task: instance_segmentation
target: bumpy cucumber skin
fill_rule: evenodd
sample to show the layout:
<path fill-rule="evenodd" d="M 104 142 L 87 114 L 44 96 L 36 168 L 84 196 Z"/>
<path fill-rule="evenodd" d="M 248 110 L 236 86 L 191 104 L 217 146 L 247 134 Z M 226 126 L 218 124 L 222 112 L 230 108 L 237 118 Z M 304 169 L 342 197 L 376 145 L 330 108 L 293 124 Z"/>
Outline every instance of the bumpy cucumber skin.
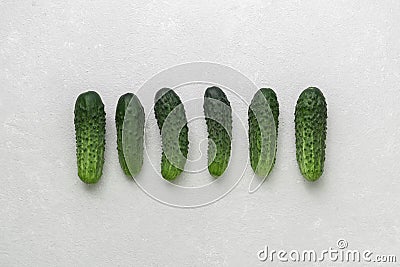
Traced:
<path fill-rule="evenodd" d="M 275 163 L 277 146 L 278 127 L 279 123 L 278 119 L 279 115 L 279 105 L 276 94 L 271 88 L 262 88 L 257 91 L 253 98 L 248 110 L 248 123 L 249 127 L 248 131 L 249 139 L 249 153 L 251 166 L 256 175 L 263 177 L 268 176 L 272 169 Z"/>
<path fill-rule="evenodd" d="M 326 142 L 327 120 L 327 106 L 325 98 L 321 91 L 317 88 L 311 87 L 304 90 L 299 97 L 296 105 L 295 114 L 296 151 L 296 155 L 300 171 L 305 178 L 310 181 L 315 181 L 319 179 L 323 172 L 324 168 Z"/>
<path fill-rule="evenodd" d="M 155 104 L 154 109 L 155 115 L 160 132 L 162 136 L 162 143 L 163 151 L 161 161 L 161 173 L 165 180 L 173 180 L 182 173 L 187 158 L 189 146 L 188 133 L 187 120 L 184 107 L 178 95 L 172 90 L 168 88 L 162 88 L 155 94 Z M 168 136 L 168 132 L 163 134 L 162 130 L 164 123 L 168 116 L 169 115 L 174 117 L 168 119 L 174 121 L 174 124 L 184 126 L 180 129 L 179 136 L 179 148 L 183 157 L 172 155 L 173 159 L 173 163 L 168 159 L 164 151 L 169 148 L 166 147 L 172 145 L 170 138 L 174 138 L 173 133 Z M 170 115 L 173 110 L 174 112 Z"/>
<path fill-rule="evenodd" d="M 132 93 L 126 93 L 120 97 L 117 105 L 115 118 L 117 134 L 117 148 L 120 165 L 125 174 L 129 176 L 136 176 L 140 171 L 143 164 L 144 123 L 145 119 L 144 109 L 136 95 Z M 128 168 L 127 159 L 130 159 Z M 123 138 L 123 134 L 128 134 Z"/>
<path fill-rule="evenodd" d="M 104 162 L 105 138 L 105 128 L 106 122 L 104 106 L 100 96 L 95 91 L 89 91 L 81 94 L 76 100 L 74 112 L 75 116 L 74 120 L 76 137 L 76 151 L 78 170 L 78 175 L 83 182 L 87 184 L 92 184 L 97 183 L 101 176 Z"/>
<path fill-rule="evenodd" d="M 223 174 L 228 166 L 231 153 L 232 122 L 232 111 L 229 100 L 225 94 L 220 88 L 214 86 L 209 88 L 205 91 L 204 98 L 204 105 L 203 105 L 208 133 L 208 170 L 211 175 L 216 178 Z"/>

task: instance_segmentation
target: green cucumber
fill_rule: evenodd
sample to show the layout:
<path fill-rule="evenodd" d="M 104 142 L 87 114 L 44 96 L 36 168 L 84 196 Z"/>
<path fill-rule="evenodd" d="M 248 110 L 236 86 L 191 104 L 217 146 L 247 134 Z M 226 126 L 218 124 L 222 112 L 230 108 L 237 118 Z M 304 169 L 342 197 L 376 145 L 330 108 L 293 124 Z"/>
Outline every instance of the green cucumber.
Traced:
<path fill-rule="evenodd" d="M 76 138 L 76 151 L 78 170 L 78 175 L 84 183 L 91 184 L 98 182 L 101 176 L 104 162 L 105 138 L 105 130 L 106 120 L 105 116 L 104 105 L 100 96 L 95 92 L 89 91 L 81 94 L 76 100 L 74 114 L 75 115 L 74 119 Z"/>
<path fill-rule="evenodd" d="M 231 152 L 232 122 L 232 110 L 228 99 L 223 91 L 216 86 L 207 88 L 204 95 L 204 103 L 203 105 L 208 133 L 208 169 L 210 174 L 214 177 L 219 177 L 224 173 L 229 163 Z"/>
<path fill-rule="evenodd" d="M 155 115 L 162 139 L 162 144 L 161 173 L 166 180 L 172 180 L 181 174 L 186 163 L 189 145 L 187 121 L 185 110 L 183 105 L 178 95 L 172 90 L 168 88 L 162 88 L 155 94 L 155 104 L 154 109 Z"/>
<path fill-rule="evenodd" d="M 277 146 L 278 127 L 279 107 L 276 94 L 272 89 L 266 88 L 262 88 L 257 91 L 252 100 L 248 110 L 248 123 L 249 127 L 248 131 L 249 139 L 249 153 L 251 166 L 256 175 L 263 177 L 267 177 L 271 171 L 275 163 Z"/>
<path fill-rule="evenodd" d="M 300 95 L 297 102 L 295 112 L 295 124 L 296 146 L 296 156 L 301 174 L 309 181 L 315 181 L 319 179 L 323 172 L 324 168 L 326 142 L 327 120 L 327 106 L 324 95 L 318 88 L 311 87 L 304 90 Z"/>
<path fill-rule="evenodd" d="M 144 128 L 145 116 L 143 107 L 135 94 L 127 93 L 120 97 L 117 105 L 115 118 L 117 134 L 117 147 L 120 166 L 126 175 L 131 176 L 136 176 L 140 171 L 143 165 L 144 135 Z"/>

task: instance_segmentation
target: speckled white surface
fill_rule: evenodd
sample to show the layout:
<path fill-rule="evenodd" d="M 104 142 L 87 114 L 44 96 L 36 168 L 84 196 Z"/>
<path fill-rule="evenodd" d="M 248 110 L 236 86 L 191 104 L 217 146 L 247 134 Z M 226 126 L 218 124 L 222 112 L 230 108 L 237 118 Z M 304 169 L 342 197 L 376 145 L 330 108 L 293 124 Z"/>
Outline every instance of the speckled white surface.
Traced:
<path fill-rule="evenodd" d="M 0 167 L 2 171 L 0 193 L 0 266 L 268 266 L 257 259 L 257 252 L 266 245 L 276 249 L 324 249 L 334 246 L 339 237 L 346 239 L 351 249 L 368 249 L 381 254 L 396 254 L 399 262 L 400 232 L 400 187 L 398 167 L 400 160 L 400 23 L 400 1 L 395 1 L 206 1 L 22 1 L 0 0 Z M 276 89 L 281 107 L 278 155 L 275 170 L 257 193 L 247 194 L 250 171 L 233 191 L 217 203 L 199 209 L 181 209 L 169 207 L 153 200 L 140 190 L 133 181 L 124 176 L 118 164 L 115 146 L 114 109 L 119 95 L 128 91 L 135 91 L 148 79 L 161 70 L 177 64 L 199 60 L 212 61 L 230 66 L 240 71 L 260 86 L 269 86 Z M 319 86 L 327 98 L 329 112 L 326 169 L 321 180 L 313 184 L 304 181 L 299 173 L 295 159 L 293 112 L 297 97 L 307 86 Z M 99 185 L 89 188 L 80 182 L 76 173 L 73 119 L 73 105 L 78 94 L 89 89 L 98 90 L 106 104 L 107 120 L 107 145 L 104 174 Z M 242 97 L 250 100 L 254 91 Z"/>

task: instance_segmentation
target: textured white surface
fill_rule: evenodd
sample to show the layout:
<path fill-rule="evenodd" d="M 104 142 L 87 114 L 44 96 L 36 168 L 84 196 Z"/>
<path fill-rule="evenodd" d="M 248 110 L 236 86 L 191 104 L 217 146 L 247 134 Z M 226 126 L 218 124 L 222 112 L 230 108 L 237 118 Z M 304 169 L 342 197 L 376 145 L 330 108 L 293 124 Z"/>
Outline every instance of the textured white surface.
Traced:
<path fill-rule="evenodd" d="M 345 238 L 352 249 L 368 249 L 381 254 L 399 254 L 400 240 L 400 185 L 397 167 L 400 160 L 400 23 L 400 1 L 395 1 L 202 1 L 22 1 L 0 0 L 0 167 L 2 171 L 0 191 L 0 266 L 185 266 L 237 266 L 268 265 L 257 260 L 257 252 L 267 244 L 274 249 L 326 249 L 334 246 L 338 238 Z M 119 167 L 115 146 L 114 111 L 118 96 L 127 91 L 134 91 L 154 74 L 173 65 L 198 60 L 212 61 L 228 65 L 244 73 L 259 86 L 270 86 L 276 90 L 281 108 L 277 162 L 274 171 L 258 192 L 247 194 L 250 172 L 230 194 L 215 204 L 197 209 L 177 209 L 158 203 L 141 191 L 132 180 L 125 177 Z M 318 86 L 324 91 L 328 104 L 328 133 L 326 169 L 321 180 L 313 184 L 306 182 L 299 173 L 295 159 L 293 112 L 297 97 L 307 86 Z M 73 115 L 74 102 L 78 94 L 89 89 L 98 90 L 106 104 L 107 120 L 107 147 L 103 178 L 97 186 L 87 187 L 79 181 L 76 172 Z M 243 97 L 250 101 L 254 91 Z"/>

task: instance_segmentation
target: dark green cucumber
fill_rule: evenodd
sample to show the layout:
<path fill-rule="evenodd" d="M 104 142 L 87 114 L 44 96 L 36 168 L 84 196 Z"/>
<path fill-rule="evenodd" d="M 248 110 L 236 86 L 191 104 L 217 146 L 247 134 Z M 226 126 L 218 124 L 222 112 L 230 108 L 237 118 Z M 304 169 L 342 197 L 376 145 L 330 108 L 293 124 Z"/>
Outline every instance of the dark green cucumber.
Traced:
<path fill-rule="evenodd" d="M 163 148 L 161 163 L 161 173 L 164 178 L 168 180 L 172 180 L 182 173 L 187 160 L 188 148 L 189 144 L 188 135 L 187 119 L 184 107 L 178 95 L 172 90 L 168 88 L 163 88 L 158 91 L 155 96 L 155 104 L 154 109 L 155 115 L 162 139 L 162 150 Z"/>
<path fill-rule="evenodd" d="M 210 174 L 214 177 L 218 177 L 223 174 L 228 166 L 231 153 L 232 122 L 232 110 L 228 99 L 223 91 L 219 88 L 214 86 L 209 88 L 205 91 L 203 108 L 207 126 L 208 134 L 208 169 Z"/>
<path fill-rule="evenodd" d="M 269 175 L 274 165 L 276 158 L 278 128 L 279 106 L 275 92 L 271 89 L 267 88 L 262 88 L 257 91 L 252 100 L 248 110 L 248 120 L 249 128 L 248 132 L 249 136 L 249 151 L 251 167 L 258 176 L 265 177 Z"/>
<path fill-rule="evenodd" d="M 75 115 L 74 120 L 76 136 L 76 150 L 78 170 L 78 174 L 80 178 L 84 183 L 91 184 L 98 182 L 101 176 L 104 162 L 105 138 L 105 127 L 106 121 L 105 116 L 104 105 L 100 96 L 95 92 L 89 91 L 80 95 L 76 100 L 74 113 Z"/>
<path fill-rule="evenodd" d="M 128 92 L 120 97 L 117 105 L 115 118 L 117 134 L 117 146 L 120 165 L 126 175 L 131 176 L 136 176 L 140 171 L 143 164 L 144 123 L 145 119 L 144 109 L 136 95 Z"/>
<path fill-rule="evenodd" d="M 316 181 L 322 175 L 324 168 L 326 141 L 327 121 L 327 106 L 324 95 L 322 93 L 318 88 L 311 87 L 304 90 L 299 97 L 296 105 L 295 114 L 296 153 L 296 155 L 300 171 L 305 178 L 310 181 Z"/>

